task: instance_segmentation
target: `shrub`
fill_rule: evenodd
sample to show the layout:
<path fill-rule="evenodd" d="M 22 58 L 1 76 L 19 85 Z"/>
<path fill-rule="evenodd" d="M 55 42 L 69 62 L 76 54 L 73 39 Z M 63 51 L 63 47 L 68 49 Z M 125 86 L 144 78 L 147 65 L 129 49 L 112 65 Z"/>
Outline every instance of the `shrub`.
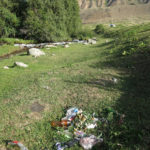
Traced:
<path fill-rule="evenodd" d="M 17 18 L 15 14 L 11 13 L 12 12 L 8 9 L 1 6 L 0 7 L 0 17 L 1 15 L 0 20 L 0 37 L 5 37 L 12 36 L 14 37 L 16 33 L 16 28 L 19 24 L 19 20 Z"/>
<path fill-rule="evenodd" d="M 97 25 L 94 31 L 95 31 L 95 33 L 99 34 L 104 33 L 105 29 L 103 25 L 102 24 L 98 24 L 100 25 Z"/>
<path fill-rule="evenodd" d="M 47 41 L 57 41 L 66 40 L 73 34 L 78 31 L 80 24 L 79 11 L 77 1 L 71 0 L 52 0 L 46 1 L 40 0 L 34 1 L 36 0 L 30 0 L 29 2 L 28 0 L 28 5 L 26 19 L 24 24 L 26 29 L 28 30 L 28 37 L 35 40 L 44 42 Z"/>
<path fill-rule="evenodd" d="M 86 40 L 93 37 L 94 34 L 91 30 L 87 29 L 83 29 L 79 31 L 78 32 L 73 34 L 72 37 L 72 38 L 76 38 L 80 40 Z"/>

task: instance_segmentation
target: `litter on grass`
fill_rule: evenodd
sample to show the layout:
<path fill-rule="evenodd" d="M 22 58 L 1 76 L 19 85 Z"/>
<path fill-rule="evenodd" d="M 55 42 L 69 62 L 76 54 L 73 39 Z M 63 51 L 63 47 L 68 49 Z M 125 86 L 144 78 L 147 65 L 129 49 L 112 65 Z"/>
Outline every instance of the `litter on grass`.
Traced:
<path fill-rule="evenodd" d="M 17 141 L 8 140 L 7 142 L 6 140 L 6 145 L 10 145 L 15 146 L 19 148 L 21 149 L 19 150 L 28 150 L 28 148 L 27 148 L 21 143 Z"/>
<path fill-rule="evenodd" d="M 58 150 L 64 150 L 65 148 L 69 148 L 77 144 L 84 148 L 82 149 L 89 150 L 93 148 L 93 147 L 97 145 L 100 146 L 102 142 L 103 144 L 104 138 L 103 131 L 101 131 L 102 128 L 97 128 L 104 125 L 109 126 L 109 122 L 115 120 L 118 124 L 119 125 L 123 123 L 123 118 L 124 120 L 125 115 L 122 115 L 110 108 L 106 109 L 103 110 L 102 116 L 98 117 L 95 117 L 95 113 L 91 114 L 87 113 L 81 109 L 79 109 L 76 107 L 72 107 L 66 111 L 66 116 L 59 121 L 53 121 L 51 122 L 51 126 L 56 128 L 58 130 L 56 134 L 61 135 L 68 139 L 66 142 L 57 140 L 55 141 L 59 141 L 55 144 L 55 148 Z M 107 116 L 108 117 L 103 117 L 103 116 Z M 98 131 L 99 129 L 99 132 L 96 131 Z"/>

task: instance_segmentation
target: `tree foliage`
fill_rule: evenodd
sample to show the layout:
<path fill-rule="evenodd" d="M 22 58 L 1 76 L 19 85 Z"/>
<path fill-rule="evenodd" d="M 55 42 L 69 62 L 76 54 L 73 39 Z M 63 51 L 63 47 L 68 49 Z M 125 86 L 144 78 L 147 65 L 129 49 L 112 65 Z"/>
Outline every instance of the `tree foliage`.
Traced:
<path fill-rule="evenodd" d="M 26 37 L 32 39 L 43 42 L 50 41 L 66 40 L 68 39 L 78 32 L 79 29 L 81 24 L 79 14 L 79 9 L 77 0 L 0 0 L 1 1 L 0 8 L 0 15 L 3 16 L 0 20 L 0 26 L 2 30 L 0 32 L 0 36 L 4 35 L 7 36 L 15 35 L 15 30 L 17 29 L 18 34 L 16 35 L 20 35 L 19 31 L 21 31 L 18 29 L 24 29 L 28 32 L 27 33 Z"/>
<path fill-rule="evenodd" d="M 0 7 L 0 34 L 1 38 L 3 36 L 7 37 L 10 36 L 15 36 L 17 26 L 19 25 L 19 21 L 17 17 L 16 18 L 16 14 L 12 12 L 13 8 L 13 3 L 10 2 L 12 1 L 6 0 L 1 0 Z"/>

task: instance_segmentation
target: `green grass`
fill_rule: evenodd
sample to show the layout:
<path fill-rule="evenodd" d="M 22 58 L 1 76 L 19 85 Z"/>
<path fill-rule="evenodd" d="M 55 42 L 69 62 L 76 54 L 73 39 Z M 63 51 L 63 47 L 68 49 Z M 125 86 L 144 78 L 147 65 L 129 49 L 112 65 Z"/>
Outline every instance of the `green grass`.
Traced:
<path fill-rule="evenodd" d="M 4 55 L 19 49 L 19 47 L 15 47 L 12 45 L 5 45 L 7 44 L 0 46 L 0 56 Z"/>
<path fill-rule="evenodd" d="M 26 44 L 34 43 L 37 41 L 31 40 L 25 40 L 17 38 L 0 38 L 0 43 L 5 44 L 13 45 L 14 44 L 23 44 L 21 43 Z"/>
<path fill-rule="evenodd" d="M 8 139 L 18 140 L 25 144 L 30 150 L 44 150 L 45 146 L 51 150 L 59 138 L 56 134 L 55 129 L 51 128 L 50 121 L 55 120 L 59 120 L 64 116 L 66 108 L 73 106 L 78 107 L 90 113 L 94 112 L 98 115 L 103 108 L 111 107 L 120 112 L 126 115 L 124 126 L 120 128 L 112 126 L 111 131 L 104 138 L 104 144 L 100 149 L 121 149 L 125 150 L 140 149 L 148 149 L 148 143 L 150 136 L 149 132 L 150 128 L 149 123 L 149 108 L 150 104 L 149 100 L 150 96 L 149 85 L 150 85 L 148 63 L 149 65 L 149 55 L 137 54 L 126 56 L 116 55 L 115 50 L 120 48 L 114 45 L 114 41 L 112 37 L 107 44 L 106 42 L 106 38 L 99 36 L 97 45 L 88 45 L 74 44 L 69 48 L 58 47 L 49 49 L 42 49 L 46 52 L 46 56 L 42 56 L 38 58 L 34 58 L 30 56 L 21 54 L 4 60 L 0 62 L 0 115 L 1 119 L 0 128 L 0 148 L 2 149 L 6 145 L 1 141 Z M 12 66 L 15 61 L 21 61 L 29 65 L 29 67 L 25 69 L 15 67 L 5 71 L 2 66 Z M 44 106 L 44 110 L 39 112 L 34 112 L 31 108 L 37 103 Z M 118 79 L 118 84 L 113 84 L 111 81 L 112 76 Z M 70 149 L 72 150 L 83 149 L 77 146 Z M 44 89 L 46 85 L 49 89 Z M 114 53 L 110 53 L 112 49 Z"/>

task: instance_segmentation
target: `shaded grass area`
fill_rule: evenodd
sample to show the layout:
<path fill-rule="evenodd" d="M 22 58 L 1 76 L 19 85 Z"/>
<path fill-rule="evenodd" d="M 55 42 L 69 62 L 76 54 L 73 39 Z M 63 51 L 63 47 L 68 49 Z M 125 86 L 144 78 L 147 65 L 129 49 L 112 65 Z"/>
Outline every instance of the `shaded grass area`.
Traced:
<path fill-rule="evenodd" d="M 150 62 L 150 54 L 149 47 L 150 39 L 149 24 L 144 26 L 135 26 L 129 29 L 128 30 L 129 35 L 123 34 L 118 35 L 117 40 L 115 35 L 114 40 L 109 42 L 107 45 L 107 55 L 109 56 L 107 60 L 103 62 L 99 62 L 92 66 L 95 68 L 108 68 L 126 71 L 126 75 L 122 75 L 122 83 L 120 87 L 118 87 L 120 91 L 122 91 L 120 98 L 116 100 L 115 108 L 120 112 L 125 113 L 126 117 L 125 121 L 126 127 L 122 133 L 122 137 L 118 136 L 114 136 L 114 140 L 118 141 L 122 141 L 124 149 L 142 149 L 146 150 L 150 148 L 150 118 L 149 120 L 150 112 L 150 70 L 149 66 Z M 120 130 L 116 129 L 113 131 L 116 132 Z M 132 34 L 135 30 L 137 34 Z M 105 44 L 98 46 L 104 46 Z M 123 53 L 124 51 L 129 53 Z M 105 32 L 104 35 L 105 37 Z"/>

